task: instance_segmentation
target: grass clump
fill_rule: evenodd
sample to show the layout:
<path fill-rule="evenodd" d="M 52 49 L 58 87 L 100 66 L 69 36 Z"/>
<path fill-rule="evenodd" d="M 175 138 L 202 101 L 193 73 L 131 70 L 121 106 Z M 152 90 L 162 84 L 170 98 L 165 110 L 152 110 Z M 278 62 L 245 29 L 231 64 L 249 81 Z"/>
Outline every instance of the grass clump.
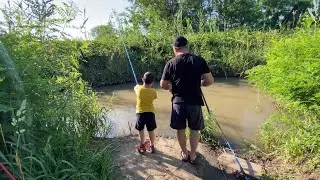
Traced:
<path fill-rule="evenodd" d="M 205 125 L 205 129 L 201 131 L 200 132 L 200 140 L 204 142 L 208 143 L 212 145 L 218 145 L 218 140 L 219 142 L 218 135 L 219 131 L 215 121 L 216 121 L 215 117 L 214 112 L 210 110 L 210 113 L 205 113 L 204 118 Z"/>

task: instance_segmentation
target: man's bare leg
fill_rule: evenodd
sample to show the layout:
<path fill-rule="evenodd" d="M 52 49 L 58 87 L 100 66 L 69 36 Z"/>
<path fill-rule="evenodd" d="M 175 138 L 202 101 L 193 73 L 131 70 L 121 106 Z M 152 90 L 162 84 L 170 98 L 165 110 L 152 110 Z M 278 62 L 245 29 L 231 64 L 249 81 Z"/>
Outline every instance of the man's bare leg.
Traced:
<path fill-rule="evenodd" d="M 181 158 L 186 159 L 188 158 L 188 151 L 186 145 L 186 140 L 187 142 L 186 138 L 185 129 L 181 130 L 177 130 L 177 135 L 179 144 L 183 153 L 183 157 Z"/>
<path fill-rule="evenodd" d="M 198 144 L 199 138 L 199 131 L 191 130 L 190 131 L 190 143 L 191 149 L 190 156 L 190 160 L 194 161 L 196 158 L 196 152 Z"/>

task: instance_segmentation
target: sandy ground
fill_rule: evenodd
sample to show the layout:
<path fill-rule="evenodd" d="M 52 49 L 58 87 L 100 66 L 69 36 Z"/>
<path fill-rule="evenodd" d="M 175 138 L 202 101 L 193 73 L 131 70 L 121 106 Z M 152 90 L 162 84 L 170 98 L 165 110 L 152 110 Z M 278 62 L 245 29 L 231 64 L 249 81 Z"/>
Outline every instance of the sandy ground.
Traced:
<path fill-rule="evenodd" d="M 236 179 L 234 176 L 225 172 L 221 171 L 216 159 L 216 153 L 208 146 L 199 142 L 198 157 L 195 166 L 181 161 L 180 148 L 176 139 L 157 137 L 156 142 L 156 153 L 153 154 L 149 152 L 140 155 L 135 149 L 135 146 L 139 144 L 139 138 L 130 136 L 128 137 L 116 138 L 112 140 L 119 146 L 119 150 L 115 155 L 121 170 L 122 177 L 118 179 L 134 179 L 139 180 L 146 179 L 150 180 L 155 179 L 188 179 L 192 180 L 201 179 L 216 180 L 223 179 Z"/>

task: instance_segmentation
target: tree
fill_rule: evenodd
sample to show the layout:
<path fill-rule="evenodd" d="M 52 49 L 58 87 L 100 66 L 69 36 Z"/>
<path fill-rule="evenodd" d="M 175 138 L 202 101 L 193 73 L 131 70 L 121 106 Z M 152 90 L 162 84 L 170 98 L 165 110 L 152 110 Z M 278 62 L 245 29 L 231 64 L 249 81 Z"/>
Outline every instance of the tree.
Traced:
<path fill-rule="evenodd" d="M 203 28 L 203 23 L 201 21 L 206 22 L 214 20 L 220 28 L 220 30 L 225 30 L 240 27 L 244 27 L 252 29 L 274 29 L 283 26 L 294 28 L 304 13 L 311 4 L 312 0 L 193 0 L 129 0 L 133 3 L 133 7 L 129 9 L 129 18 L 136 28 L 137 27 L 141 26 L 148 30 L 151 24 L 157 23 L 160 21 L 171 24 L 171 28 L 181 29 L 184 31 L 192 26 L 193 31 L 198 31 Z"/>
<path fill-rule="evenodd" d="M 91 29 L 91 36 L 95 39 L 108 39 L 112 37 L 115 37 L 116 33 L 116 31 L 113 27 L 112 23 L 110 22 L 106 25 L 100 25 L 95 27 Z"/>
<path fill-rule="evenodd" d="M 214 8 L 215 6 L 216 12 L 216 17 L 218 20 L 219 26 L 224 29 L 228 29 L 237 27 L 241 27 L 245 26 L 246 27 L 257 28 L 261 22 L 262 18 L 262 14 L 261 9 L 262 5 L 260 1 L 254 0 L 214 0 L 213 3 Z"/>
<path fill-rule="evenodd" d="M 295 27 L 300 18 L 307 9 L 307 8 L 311 6 L 312 0 L 263 0 L 262 3 L 263 3 L 264 19 L 264 27 L 267 28 L 272 28 L 272 29 L 287 25 L 292 28 Z"/>
<path fill-rule="evenodd" d="M 54 4 L 54 0 L 19 0 L 15 1 L 9 1 L 1 10 L 4 16 L 4 20 L 0 23 L 2 31 L 6 33 L 17 32 L 34 36 L 38 37 L 42 40 L 69 36 L 64 32 L 65 28 L 69 27 L 69 23 L 76 18 L 79 14 L 79 10 L 74 3 L 62 3 L 62 7 L 59 7 Z"/>
<path fill-rule="evenodd" d="M 182 24 L 183 28 L 186 28 L 188 25 L 188 21 L 190 21 L 192 26 L 195 30 L 199 29 L 199 20 L 203 17 L 207 17 L 211 16 L 212 11 L 211 0 L 128 0 L 134 4 L 129 10 L 129 17 L 134 26 L 138 26 L 140 25 L 144 28 L 148 29 L 151 23 L 156 23 L 159 21 L 165 21 L 169 23 L 173 26 L 175 26 L 175 21 Z"/>

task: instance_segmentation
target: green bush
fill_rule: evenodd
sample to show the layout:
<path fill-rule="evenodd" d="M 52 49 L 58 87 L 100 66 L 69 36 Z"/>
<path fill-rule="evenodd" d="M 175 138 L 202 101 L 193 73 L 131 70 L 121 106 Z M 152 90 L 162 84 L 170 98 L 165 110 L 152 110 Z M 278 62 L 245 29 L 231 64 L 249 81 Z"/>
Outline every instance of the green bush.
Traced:
<path fill-rule="evenodd" d="M 1 37 L 2 41 L 9 53 L 2 46 L 0 60 L 3 71 L 1 75 L 2 79 L 0 86 L 1 95 L 6 97 L 6 100 L 1 99 L 1 135 L 0 158 L 17 179 L 114 179 L 116 174 L 114 165 L 112 163 L 111 148 L 108 146 L 102 149 L 97 149 L 92 146 L 92 141 L 100 127 L 107 127 L 103 118 L 104 111 L 99 107 L 97 96 L 82 78 L 78 70 L 79 66 L 77 59 L 79 55 L 77 48 L 78 44 L 76 41 L 64 40 L 39 41 L 32 36 L 9 34 Z M 0 179 L 5 177 L 1 174 Z"/>
<path fill-rule="evenodd" d="M 254 67 L 265 63 L 263 54 L 265 46 L 269 44 L 269 40 L 278 34 L 271 32 L 252 32 L 245 30 L 231 30 L 224 32 L 198 33 L 190 33 L 186 35 L 190 42 L 190 47 L 191 51 L 203 57 L 207 60 L 212 72 L 216 76 L 242 76 L 245 71 Z M 107 39 L 100 39 L 92 41 L 84 42 L 82 48 L 85 53 L 85 57 L 80 58 L 80 71 L 82 72 L 84 79 L 94 86 L 113 84 L 128 82 L 133 80 L 132 75 L 126 55 L 120 37 L 115 35 Z M 174 37 L 170 35 L 162 36 L 155 34 L 143 35 L 132 30 L 128 29 L 126 33 L 123 35 L 133 64 L 139 78 L 145 71 L 151 71 L 155 73 L 158 79 L 160 79 L 163 68 L 166 62 L 173 57 L 173 53 L 171 43 Z"/>
<path fill-rule="evenodd" d="M 279 112 L 268 120 L 262 127 L 261 135 L 266 148 L 277 152 L 287 158 L 299 160 L 305 159 L 309 162 L 312 168 L 319 168 L 320 160 L 320 121 L 320 47 L 320 31 L 312 29 L 301 29 L 295 33 L 286 37 L 274 40 L 266 55 L 266 60 L 267 64 L 263 66 L 259 66 L 249 71 L 249 79 L 258 88 L 273 96 L 279 102 Z"/>

